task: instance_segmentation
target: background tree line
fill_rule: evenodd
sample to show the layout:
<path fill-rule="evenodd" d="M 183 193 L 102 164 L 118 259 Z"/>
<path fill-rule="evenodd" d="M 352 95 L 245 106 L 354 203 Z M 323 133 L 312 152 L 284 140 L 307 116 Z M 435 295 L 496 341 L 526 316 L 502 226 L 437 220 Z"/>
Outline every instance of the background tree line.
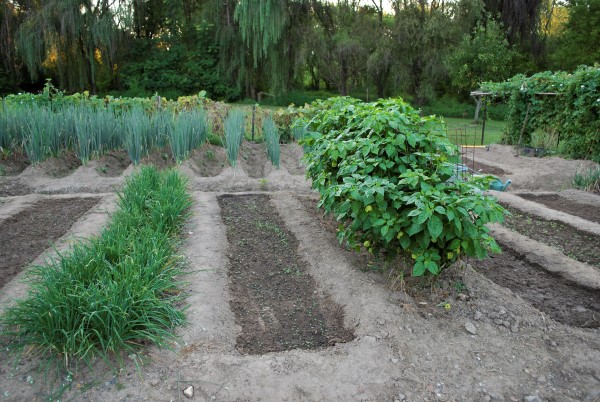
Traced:
<path fill-rule="evenodd" d="M 444 94 L 462 100 L 482 81 L 498 81 L 519 73 L 531 74 L 543 70 L 572 70 L 581 64 L 600 62 L 600 0 L 362 0 L 339 0 L 335 2 L 316 0 L 0 0 L 0 93 L 39 89 L 49 77 L 58 88 L 71 92 L 88 90 L 92 93 L 134 96 L 147 96 L 156 93 L 173 98 L 206 90 L 210 97 L 224 100 L 259 99 L 270 95 L 283 99 L 292 90 L 336 91 L 343 96 L 352 93 L 372 97 L 403 95 L 420 106 Z"/>

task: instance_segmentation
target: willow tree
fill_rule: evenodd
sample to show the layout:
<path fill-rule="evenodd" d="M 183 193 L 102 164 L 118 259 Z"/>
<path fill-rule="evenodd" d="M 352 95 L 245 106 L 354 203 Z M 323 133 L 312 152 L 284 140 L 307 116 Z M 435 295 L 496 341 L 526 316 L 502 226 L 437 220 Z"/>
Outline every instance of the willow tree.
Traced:
<path fill-rule="evenodd" d="M 214 0 L 209 3 L 207 19 L 216 24 L 216 41 L 219 48 L 221 69 L 229 79 L 242 89 L 246 97 L 258 98 L 261 91 L 268 91 L 277 94 L 284 92 L 288 89 L 300 65 L 299 55 L 302 44 L 302 30 L 309 18 L 310 13 L 309 0 Z"/>
<path fill-rule="evenodd" d="M 95 93 L 98 66 L 102 63 L 112 64 L 116 47 L 117 27 L 114 21 L 109 0 L 52 0 L 32 3 L 32 7 L 26 11 L 25 17 L 17 32 L 16 42 L 17 48 L 33 79 L 37 78 L 40 72 L 47 69 L 56 69 L 60 88 L 72 91 L 88 89 Z"/>

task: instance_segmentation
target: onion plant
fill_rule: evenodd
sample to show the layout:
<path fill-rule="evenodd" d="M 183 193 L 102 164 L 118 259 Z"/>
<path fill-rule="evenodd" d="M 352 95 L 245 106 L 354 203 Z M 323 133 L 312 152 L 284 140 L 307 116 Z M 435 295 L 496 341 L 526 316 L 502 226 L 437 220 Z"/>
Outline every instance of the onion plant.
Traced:
<path fill-rule="evenodd" d="M 30 289 L 29 295 L 6 310 L 0 321 L 3 327 L 3 334 L 9 341 L 9 349 L 19 355 L 24 349 L 59 362 L 67 369 L 81 361 L 88 364 L 97 356 L 111 364 L 114 356 L 120 365 L 120 356 L 134 353 L 146 342 L 165 346 L 173 337 L 173 328 L 184 323 L 185 317 L 180 307 L 179 277 L 185 267 L 183 259 L 176 254 L 177 236 L 189 214 L 191 199 L 187 193 L 185 179 L 175 171 L 158 172 L 155 168 L 145 167 L 128 179 L 123 192 L 118 195 L 118 209 L 112 216 L 106 229 L 98 236 L 77 244 L 69 251 L 50 260 L 46 265 L 32 268 L 28 274 Z"/>
<path fill-rule="evenodd" d="M 278 130 L 274 122 L 271 117 L 267 117 L 263 122 L 262 129 L 267 149 L 267 153 L 273 165 L 279 168 L 280 162 L 280 135 Z"/>
<path fill-rule="evenodd" d="M 179 163 L 188 157 L 192 150 L 200 146 L 207 139 L 207 132 L 206 115 L 204 111 L 199 109 L 188 111 L 181 111 L 177 117 L 170 137 L 170 142 L 173 153 L 177 162 Z"/>
<path fill-rule="evenodd" d="M 143 108 L 134 108 L 122 114 L 122 122 L 125 135 L 125 145 L 131 160 L 135 165 L 139 164 L 142 157 L 148 154 L 149 150 L 153 143 L 151 139 L 152 131 L 152 127 L 150 119 L 148 115 Z"/>
<path fill-rule="evenodd" d="M 239 110 L 233 110 L 229 112 L 224 124 L 225 134 L 225 143 L 228 160 L 232 167 L 236 166 L 239 151 L 244 135 L 244 113 Z"/>

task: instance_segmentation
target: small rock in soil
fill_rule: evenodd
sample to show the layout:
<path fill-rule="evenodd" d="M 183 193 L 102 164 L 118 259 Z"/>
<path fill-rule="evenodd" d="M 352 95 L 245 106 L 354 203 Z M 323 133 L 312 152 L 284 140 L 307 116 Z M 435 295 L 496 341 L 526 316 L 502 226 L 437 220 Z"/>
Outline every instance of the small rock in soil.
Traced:
<path fill-rule="evenodd" d="M 474 319 L 477 321 L 481 320 L 481 319 L 483 316 L 483 314 L 479 311 L 477 310 L 474 315 Z"/>
<path fill-rule="evenodd" d="M 513 324 L 510 328 L 511 332 L 516 333 L 518 332 L 519 328 L 517 324 Z"/>
<path fill-rule="evenodd" d="M 159 380 L 157 379 L 153 379 L 150 381 L 150 385 L 153 386 L 157 386 L 159 384 Z"/>
<path fill-rule="evenodd" d="M 394 364 L 398 364 L 399 360 L 400 359 L 395 358 L 391 358 L 390 361 Z"/>
<path fill-rule="evenodd" d="M 406 397 L 404 394 L 400 393 L 396 396 L 396 400 L 399 401 L 405 401 Z"/>
<path fill-rule="evenodd" d="M 542 402 L 542 399 L 537 395 L 529 395 L 531 396 L 526 396 L 523 400 L 523 402 Z"/>
<path fill-rule="evenodd" d="M 477 330 L 474 325 L 470 322 L 467 322 L 465 325 L 465 330 L 471 334 L 475 335 L 477 334 Z"/>
<path fill-rule="evenodd" d="M 183 393 L 186 397 L 191 398 L 192 398 L 194 394 L 194 390 L 193 386 L 189 385 L 191 386 L 189 386 L 183 390 Z"/>
<path fill-rule="evenodd" d="M 600 400 L 600 390 L 595 390 L 588 394 L 584 400 L 584 402 L 594 402 Z"/>

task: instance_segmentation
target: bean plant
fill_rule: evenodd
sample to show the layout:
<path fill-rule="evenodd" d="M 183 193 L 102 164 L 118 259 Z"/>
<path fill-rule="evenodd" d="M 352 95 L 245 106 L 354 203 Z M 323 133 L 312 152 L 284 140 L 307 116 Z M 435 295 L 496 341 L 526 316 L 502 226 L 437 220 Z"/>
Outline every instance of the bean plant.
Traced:
<path fill-rule="evenodd" d="M 468 181 L 452 180 L 455 164 L 459 162 L 458 149 L 446 138 L 443 124 L 437 117 L 422 117 L 408 104 L 400 99 L 381 100 L 368 104 L 352 98 L 335 98 L 325 101 L 317 101 L 303 113 L 305 117 L 296 122 L 296 126 L 306 126 L 308 131 L 301 142 L 306 148 L 307 176 L 311 178 L 313 187 L 320 192 L 319 206 L 339 220 L 338 239 L 357 250 L 363 247 L 372 253 L 383 253 L 388 260 L 400 254 L 412 261 L 412 272 L 416 277 L 427 273 L 436 275 L 464 255 L 484 257 L 490 252 L 501 252 L 499 247 L 484 224 L 503 220 L 504 209 L 491 197 L 482 193 L 493 177 L 474 178 Z"/>

